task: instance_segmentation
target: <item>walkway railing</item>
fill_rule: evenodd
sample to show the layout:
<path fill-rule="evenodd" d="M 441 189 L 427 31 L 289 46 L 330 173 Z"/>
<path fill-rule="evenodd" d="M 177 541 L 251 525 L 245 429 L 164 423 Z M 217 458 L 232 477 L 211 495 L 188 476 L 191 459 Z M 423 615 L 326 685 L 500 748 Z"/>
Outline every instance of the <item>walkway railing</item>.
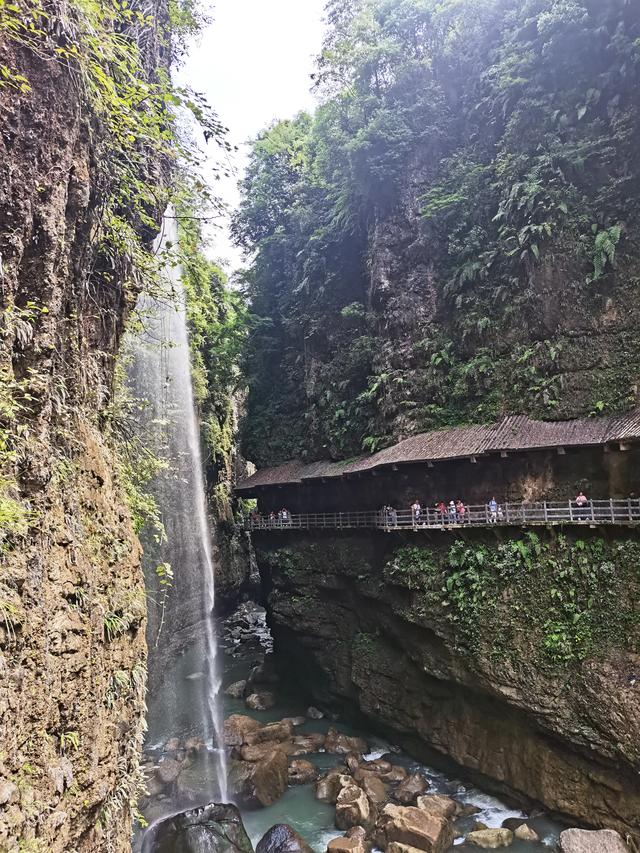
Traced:
<path fill-rule="evenodd" d="M 399 529 L 439 529 L 478 526 L 510 525 L 609 524 L 619 525 L 640 524 L 640 498 L 621 500 L 593 500 L 582 506 L 571 502 L 506 503 L 500 505 L 497 512 L 492 513 L 487 505 L 473 505 L 465 507 L 464 514 L 446 512 L 442 514 L 434 509 L 423 509 L 418 518 L 411 510 L 403 510 L 291 514 L 285 519 L 276 518 L 254 517 L 247 519 L 247 529 L 255 530 L 361 529 L 365 528 L 389 531 Z"/>

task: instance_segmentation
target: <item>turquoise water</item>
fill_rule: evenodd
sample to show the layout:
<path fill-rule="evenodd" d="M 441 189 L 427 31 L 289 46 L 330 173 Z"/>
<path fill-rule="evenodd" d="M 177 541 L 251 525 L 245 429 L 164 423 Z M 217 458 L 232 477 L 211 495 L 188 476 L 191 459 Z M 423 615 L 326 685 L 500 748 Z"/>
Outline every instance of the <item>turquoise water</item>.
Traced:
<path fill-rule="evenodd" d="M 476 788 L 451 779 L 415 761 L 408 755 L 381 739 L 338 722 L 321 720 L 307 722 L 296 730 L 301 733 L 315 731 L 325 732 L 330 725 L 347 734 L 359 734 L 367 739 L 371 750 L 370 757 L 378 757 L 393 750 L 393 763 L 402 765 L 410 772 L 421 772 L 429 782 L 430 792 L 453 795 L 460 803 L 477 806 L 481 810 L 471 817 L 461 820 L 458 825 L 461 833 L 471 831 L 474 821 L 480 821 L 491 828 L 498 827 L 509 817 L 525 817 L 525 812 L 510 808 L 498 799 Z M 329 840 L 343 834 L 334 827 L 335 807 L 315 800 L 313 785 L 289 788 L 283 797 L 270 807 L 253 810 L 243 809 L 242 813 L 247 832 L 255 845 L 269 828 L 277 823 L 287 823 L 294 827 L 318 853 L 324 853 Z M 541 839 L 540 844 L 516 840 L 508 849 L 514 853 L 540 853 L 554 848 L 562 827 L 557 823 L 545 817 L 527 819 L 528 825 L 535 829 Z M 243 701 L 224 696 L 224 714 L 246 714 L 261 721 L 270 722 L 288 716 L 304 715 L 305 707 L 281 704 L 268 711 L 260 712 L 247 711 Z M 225 655 L 224 687 L 246 677 L 251 667 L 250 663 Z M 324 753 L 303 757 L 312 761 L 323 771 L 340 764 L 340 756 Z M 465 844 L 462 834 L 451 849 L 460 853 L 479 850 L 474 846 Z"/>

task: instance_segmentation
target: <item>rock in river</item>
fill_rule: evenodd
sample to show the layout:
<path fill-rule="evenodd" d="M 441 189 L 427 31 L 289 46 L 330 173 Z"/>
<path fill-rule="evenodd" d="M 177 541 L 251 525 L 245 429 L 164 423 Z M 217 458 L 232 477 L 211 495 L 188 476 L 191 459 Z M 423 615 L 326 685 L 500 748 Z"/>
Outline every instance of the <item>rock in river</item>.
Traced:
<path fill-rule="evenodd" d="M 393 797 L 400 803 L 404 805 L 411 805 L 415 804 L 418 797 L 422 795 L 427 791 L 429 786 L 425 778 L 421 775 L 417 773 L 409 776 L 403 781 L 399 785 L 395 791 Z"/>
<path fill-rule="evenodd" d="M 234 683 L 228 686 L 225 690 L 225 694 L 233 698 L 239 699 L 243 697 L 247 683 L 245 679 Z"/>
<path fill-rule="evenodd" d="M 182 813 L 161 822 L 148 833 L 143 844 L 142 853 L 200 853 L 204 850 L 214 853 L 252 853 L 252 845 L 243 825 L 238 809 L 232 805 L 211 804 L 205 807 Z"/>
<path fill-rule="evenodd" d="M 276 702 L 275 695 L 270 691 L 261 691 L 253 693 L 246 697 L 245 704 L 248 709 L 256 711 L 262 711 L 269 710 L 275 706 Z"/>
<path fill-rule="evenodd" d="M 452 846 L 454 838 L 454 832 L 452 824 L 449 820 L 439 815 L 428 813 L 416 807 L 406 807 L 388 804 L 383 810 L 377 823 L 375 834 L 377 844 L 381 849 L 389 851 L 391 843 L 415 848 L 430 853 L 443 853 Z"/>
<path fill-rule="evenodd" d="M 569 829 L 560 834 L 560 850 L 564 853 L 629 853 L 629 848 L 617 832 L 610 830 L 590 831 L 578 829 Z"/>
<path fill-rule="evenodd" d="M 510 846 L 513 842 L 514 837 L 513 833 L 510 829 L 502 828 L 494 829 L 482 829 L 469 833 L 466 837 L 466 841 L 474 845 L 483 849 L 496 849 Z"/>
<path fill-rule="evenodd" d="M 312 783 L 318 778 L 318 769 L 314 764 L 308 761 L 300 759 L 294 759 L 289 766 L 289 778 L 288 780 L 290 785 L 303 785 Z"/>
<path fill-rule="evenodd" d="M 363 754 L 369 752 L 369 747 L 367 742 L 361 738 L 357 737 L 352 737 L 339 733 L 335 728 L 330 728 L 327 733 L 325 741 L 325 750 L 330 753 L 346 755 L 352 752 L 359 754 Z"/>
<path fill-rule="evenodd" d="M 373 825 L 374 819 L 373 807 L 364 791 L 353 782 L 340 789 L 337 799 L 335 821 L 337 828 L 345 830 L 357 826 L 369 828 Z"/>
<path fill-rule="evenodd" d="M 256 762 L 240 761 L 232 761 L 230 765 L 230 782 L 232 790 L 247 805 L 256 805 L 269 806 L 282 796 L 288 786 L 288 762 L 286 754 L 281 749 L 275 748 L 263 758 Z"/>
<path fill-rule="evenodd" d="M 292 827 L 287 824 L 278 824 L 269 829 L 259 842 L 256 848 L 256 853 L 315 853 L 312 849 L 306 842 Z"/>

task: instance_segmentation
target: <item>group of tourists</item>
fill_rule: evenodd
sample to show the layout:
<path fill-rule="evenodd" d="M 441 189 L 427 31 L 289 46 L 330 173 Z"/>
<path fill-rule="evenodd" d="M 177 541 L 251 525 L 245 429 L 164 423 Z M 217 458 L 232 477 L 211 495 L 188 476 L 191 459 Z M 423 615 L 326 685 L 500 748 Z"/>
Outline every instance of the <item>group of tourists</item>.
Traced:
<path fill-rule="evenodd" d="M 262 516 L 255 508 L 250 515 L 250 519 L 253 527 L 262 528 L 279 528 L 290 527 L 292 523 L 292 517 L 290 511 L 285 508 L 281 508 L 278 512 L 272 511 L 266 516 Z"/>

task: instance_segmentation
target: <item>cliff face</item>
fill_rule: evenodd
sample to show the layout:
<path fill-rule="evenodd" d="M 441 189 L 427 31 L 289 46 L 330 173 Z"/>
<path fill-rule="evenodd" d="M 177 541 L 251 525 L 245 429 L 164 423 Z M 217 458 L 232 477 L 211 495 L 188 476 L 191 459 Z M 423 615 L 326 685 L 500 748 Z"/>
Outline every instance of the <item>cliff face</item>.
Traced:
<path fill-rule="evenodd" d="M 572 540 L 561 536 L 509 538 L 497 532 L 473 532 L 458 539 L 449 534 L 301 534 L 269 535 L 255 545 L 267 595 L 268 615 L 281 668 L 316 701 L 345 710 L 358 709 L 417 755 L 440 763 L 452 761 L 483 783 L 590 825 L 614 827 L 635 835 L 640 831 L 639 741 L 637 579 L 638 540 L 630 537 L 605 540 L 595 536 Z"/>
<path fill-rule="evenodd" d="M 118 343 L 135 294 L 123 284 L 132 265 L 125 253 L 100 254 L 96 242 L 104 188 L 104 128 L 87 108 L 79 73 L 53 53 L 55 46 L 69 47 L 68 16 L 56 21 L 53 6 L 39 50 L 4 42 L 2 59 L 28 79 L 31 91 L 0 87 L 0 293 L 3 310 L 0 362 L 2 380 L 0 422 L 0 737 L 0 849 L 10 851 L 127 851 L 142 732 L 146 678 L 145 603 L 140 554 L 112 453 L 104 441 L 100 415 L 108 400 Z"/>

